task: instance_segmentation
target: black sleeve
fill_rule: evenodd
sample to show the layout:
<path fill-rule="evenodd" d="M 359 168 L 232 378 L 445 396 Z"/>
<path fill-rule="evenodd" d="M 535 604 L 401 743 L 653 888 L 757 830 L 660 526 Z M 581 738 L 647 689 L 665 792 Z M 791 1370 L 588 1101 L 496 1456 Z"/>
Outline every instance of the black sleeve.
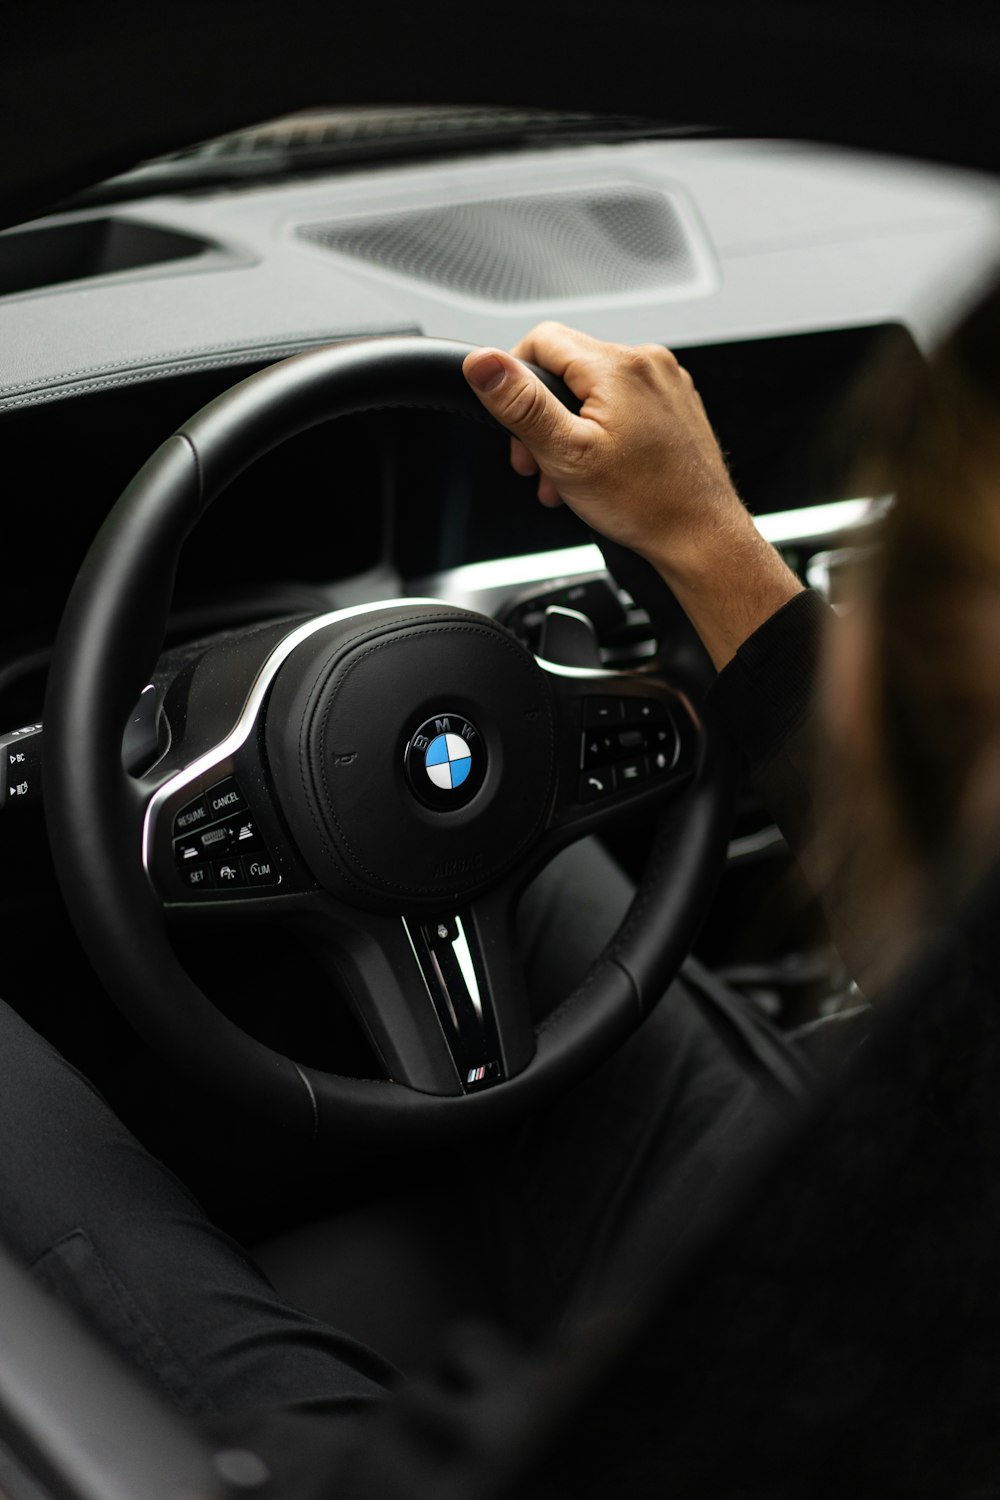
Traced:
<path fill-rule="evenodd" d="M 743 752 L 752 771 L 764 763 L 807 721 L 812 709 L 818 675 L 821 643 L 833 611 L 813 590 L 803 590 L 784 605 L 751 635 L 719 674 L 709 694 L 722 723 Z"/>
<path fill-rule="evenodd" d="M 796 595 L 753 633 L 723 669 L 710 690 L 710 699 L 722 724 L 743 753 L 756 789 L 793 850 L 801 857 L 809 852 L 816 826 L 816 716 L 814 712 L 822 643 L 834 613 L 817 593 L 807 589 Z"/>

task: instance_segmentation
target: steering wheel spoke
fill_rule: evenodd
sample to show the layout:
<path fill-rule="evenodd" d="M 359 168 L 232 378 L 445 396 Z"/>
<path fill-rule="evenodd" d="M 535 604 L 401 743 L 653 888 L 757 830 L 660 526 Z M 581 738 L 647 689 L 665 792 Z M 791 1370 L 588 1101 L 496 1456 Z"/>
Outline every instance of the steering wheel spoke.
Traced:
<path fill-rule="evenodd" d="M 526 1066 L 534 1052 L 534 1037 L 523 981 L 511 939 L 513 899 L 510 887 L 501 887 L 460 908 L 408 915 L 362 913 L 325 895 L 294 902 L 288 910 L 293 922 L 307 933 L 316 957 L 346 999 L 379 1057 L 388 1079 L 423 1093 L 453 1095 L 476 1092 L 501 1082 Z"/>
<path fill-rule="evenodd" d="M 567 842 L 645 806 L 684 792 L 698 772 L 703 733 L 699 717 L 684 694 L 659 677 L 650 674 L 564 666 L 540 659 L 539 664 L 551 679 L 555 692 L 559 741 L 559 771 L 557 792 L 549 821 L 548 841 Z"/>

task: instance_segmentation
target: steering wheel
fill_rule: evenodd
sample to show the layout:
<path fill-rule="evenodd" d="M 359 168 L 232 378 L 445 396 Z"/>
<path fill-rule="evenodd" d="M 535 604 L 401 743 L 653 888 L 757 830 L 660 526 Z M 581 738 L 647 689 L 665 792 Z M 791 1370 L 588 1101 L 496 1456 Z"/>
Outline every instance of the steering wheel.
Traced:
<path fill-rule="evenodd" d="M 493 619 L 434 599 L 403 598 L 223 634 L 174 660 L 160 658 L 180 547 L 212 501 L 243 469 L 284 440 L 323 421 L 372 408 L 427 407 L 490 422 L 460 373 L 467 346 L 418 337 L 328 347 L 288 359 L 246 379 L 202 409 L 152 455 L 106 519 L 75 582 L 59 629 L 46 699 L 43 774 L 46 815 L 65 902 L 88 955 L 110 994 L 148 1043 L 204 1088 L 262 1113 L 273 1126 L 322 1143 L 420 1144 L 511 1116 L 601 1060 L 634 1029 L 668 986 L 688 951 L 721 867 L 729 826 L 730 784 L 724 747 L 677 685 L 656 672 L 570 668 L 539 659 Z M 237 923 L 282 923 L 319 948 L 385 1068 L 382 1081 L 340 1076 L 282 1056 L 227 1019 L 196 985 L 170 945 L 170 919 L 178 914 L 223 932 Z M 659 819 L 649 865 L 621 927 L 578 987 L 534 1029 L 511 934 L 517 899 L 531 877 L 561 847 L 640 809 Z M 122 734 L 144 689 L 169 723 L 169 746 L 140 774 L 123 767 Z M 574 398 L 548 374 L 537 372 L 571 406 Z"/>

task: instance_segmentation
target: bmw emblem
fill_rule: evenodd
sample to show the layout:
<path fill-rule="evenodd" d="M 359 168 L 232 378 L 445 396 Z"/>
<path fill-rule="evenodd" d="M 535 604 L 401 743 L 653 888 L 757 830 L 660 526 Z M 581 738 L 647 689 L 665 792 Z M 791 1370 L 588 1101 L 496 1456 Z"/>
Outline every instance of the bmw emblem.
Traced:
<path fill-rule="evenodd" d="M 422 802 L 437 809 L 454 809 L 466 805 L 482 785 L 486 768 L 486 749 L 479 732 L 463 715 L 444 712 L 424 721 L 409 738 L 403 757 L 410 787 Z"/>

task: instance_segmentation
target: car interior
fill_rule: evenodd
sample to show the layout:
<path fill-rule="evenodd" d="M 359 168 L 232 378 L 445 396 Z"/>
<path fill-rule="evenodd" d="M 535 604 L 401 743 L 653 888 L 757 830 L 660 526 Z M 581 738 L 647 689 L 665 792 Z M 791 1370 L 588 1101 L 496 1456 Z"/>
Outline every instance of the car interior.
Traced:
<path fill-rule="evenodd" d="M 0 233 L 0 430 L 5 476 L 0 665 L 2 997 L 96 1084 L 139 1139 L 174 1169 L 292 1300 L 385 1351 L 407 1374 L 423 1367 L 456 1317 L 504 1318 L 452 1191 L 456 1129 L 503 1130 L 569 1071 L 590 1067 L 623 1034 L 609 990 L 606 1030 L 537 1028 L 573 995 L 592 957 L 568 952 L 526 978 L 518 961 L 517 905 L 546 862 L 579 839 L 597 839 L 631 883 L 658 896 L 657 916 L 626 956 L 641 991 L 661 987 L 689 950 L 755 1009 L 824 1053 L 842 1020 L 867 1007 L 831 942 L 819 905 L 748 779 L 718 761 L 704 696 L 709 679 L 688 627 L 566 509 L 546 510 L 508 464 L 507 436 L 477 419 L 458 372 L 463 349 L 486 343 L 507 347 L 545 318 L 618 342 L 668 344 L 694 377 L 745 503 L 796 573 L 838 607 L 838 575 L 857 550 L 875 546 L 890 498 L 859 489 L 873 391 L 920 362 L 995 267 L 1000 192 L 990 172 L 849 146 L 660 121 L 648 97 L 629 112 L 469 103 L 458 86 L 442 103 L 366 103 L 307 95 L 267 117 L 251 95 L 221 128 L 99 150 L 38 197 Z M 19 1494 L 211 1493 L 200 1449 L 3 1264 L 8 1293 L 0 1484 Z M 394 812 L 411 757 L 436 734 L 473 744 L 468 796 L 497 771 L 475 764 L 486 682 L 524 726 L 506 748 L 511 792 L 473 853 L 466 835 L 439 843 L 430 793 L 408 824 Z M 395 666 L 343 676 L 341 720 L 306 745 L 289 730 L 325 690 L 326 651 L 352 652 L 360 630 L 392 637 Z M 84 1473 L 79 1442 L 60 1460 L 54 1435 L 101 1423 L 112 1401 L 133 1437 L 114 1461 Z M 295 785 L 300 758 L 336 762 L 348 828 L 312 844 L 318 794 Z M 387 954 L 405 1007 L 417 990 L 428 1021 L 412 1038 L 376 997 Z M 507 661 L 508 639 L 541 668 L 547 695 L 540 711 Z M 393 792 L 349 779 L 385 742 L 392 754 Z M 450 658 L 435 631 L 479 619 L 475 655 Z M 60 1348 L 67 1390 L 37 1363 L 47 1340 Z M 173 437 L 180 430 L 200 467 L 197 496 Z M 530 790 L 545 734 L 555 747 L 537 798 Z M 37 1421 L 9 1392 L 49 1391 Z M 77 1361 L 98 1361 L 89 1395 L 70 1379 Z M 289 1065 L 271 1094 L 262 1058 Z"/>

